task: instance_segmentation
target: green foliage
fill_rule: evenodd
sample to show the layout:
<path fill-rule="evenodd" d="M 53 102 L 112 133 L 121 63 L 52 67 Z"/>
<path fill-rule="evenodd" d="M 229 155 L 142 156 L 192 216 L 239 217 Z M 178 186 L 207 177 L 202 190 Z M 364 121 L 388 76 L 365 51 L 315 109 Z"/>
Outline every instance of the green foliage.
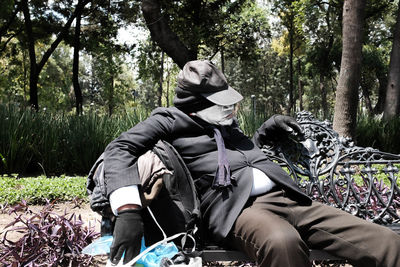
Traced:
<path fill-rule="evenodd" d="M 0 167 L 0 173 L 43 173 L 49 175 L 55 175 L 63 173 L 72 174 L 87 174 L 90 168 L 97 158 L 104 150 L 107 144 L 115 138 L 122 132 L 130 128 L 140 121 L 147 117 L 148 113 L 145 109 L 136 109 L 122 115 L 108 116 L 101 116 L 94 112 L 90 112 L 85 115 L 77 116 L 62 114 L 56 114 L 48 112 L 34 112 L 10 104 L 6 106 L 0 105 L 0 149 L 1 158 Z"/>
<path fill-rule="evenodd" d="M 239 110 L 237 116 L 239 123 L 240 127 L 243 131 L 248 137 L 252 137 L 256 130 L 261 126 L 263 122 L 267 120 L 268 118 L 267 114 L 259 114 L 253 110 L 249 110 L 243 109 L 245 110 Z"/>
<path fill-rule="evenodd" d="M 14 205 L 24 200 L 29 204 L 33 205 L 40 204 L 46 204 L 46 200 L 51 201 L 55 200 L 56 202 L 71 201 L 77 199 L 87 200 L 86 185 L 86 177 L 67 177 L 69 176 L 51 177 L 41 176 L 33 178 L 17 178 L 17 175 L 11 176 L 4 175 L 0 177 L 0 203 L 3 204 Z"/>
<path fill-rule="evenodd" d="M 169 25 L 194 56 L 211 59 L 217 52 L 223 50 L 230 55 L 227 57 L 235 57 L 239 56 L 243 59 L 253 58 L 257 49 L 260 37 L 264 37 L 269 35 L 269 29 L 268 20 L 265 12 L 253 1 L 246 0 L 236 1 L 186 1 L 162 1 L 161 5 L 164 13 L 168 18 Z"/>
<path fill-rule="evenodd" d="M 257 60 L 262 55 L 261 48 L 270 37 L 271 36 L 268 15 L 268 10 L 257 5 L 257 4 L 245 1 L 242 7 L 234 13 L 230 13 L 228 18 L 225 20 L 230 22 L 228 23 L 224 22 L 218 25 L 218 34 L 208 38 L 215 38 L 216 43 L 215 47 L 209 45 L 210 54 L 214 53 L 217 49 L 224 52 L 223 56 L 227 59 L 231 59 L 238 58 L 242 61 L 250 61 Z"/>
<path fill-rule="evenodd" d="M 265 116 L 269 114 L 284 113 L 288 90 L 288 72 L 284 69 L 287 65 L 286 58 L 285 56 L 281 56 L 268 47 L 267 47 L 260 52 L 261 56 L 256 60 L 248 61 L 244 61 L 238 58 L 234 59 L 226 60 L 225 66 L 227 78 L 231 86 L 241 92 L 245 99 L 241 103 L 241 109 L 252 109 L 252 94 L 255 98 L 255 104 L 256 113 Z"/>
<path fill-rule="evenodd" d="M 71 111 L 74 106 L 72 87 L 72 58 L 70 57 L 71 49 L 62 42 L 57 50 L 54 51 L 52 57 L 48 61 L 43 70 L 39 76 L 39 83 L 38 85 L 39 89 L 38 96 L 40 100 L 40 106 L 47 110 L 54 111 L 56 110 Z"/>
<path fill-rule="evenodd" d="M 243 0 L 237 1 L 164 1 L 160 2 L 162 15 L 168 22 L 169 26 L 194 57 L 212 60 L 223 69 L 230 83 L 246 97 L 257 96 L 257 113 L 282 113 L 287 110 L 289 89 L 291 84 L 298 111 L 301 102 L 303 108 L 328 119 L 332 117 L 337 79 L 341 57 L 341 21 L 343 1 L 336 0 L 318 1 L 306 0 L 260 1 Z M 154 42 L 146 40 L 139 45 L 134 45 L 138 35 L 147 36 L 146 27 L 140 15 L 140 1 L 96 1 L 91 4 L 97 8 L 86 8 L 82 15 L 80 63 L 79 79 L 83 94 L 83 108 L 86 112 L 90 107 L 107 114 L 124 113 L 126 108 L 142 105 L 150 110 L 159 105 L 160 78 L 163 77 L 161 106 L 171 106 L 175 79 L 178 69 L 176 65 L 165 66 L 173 61 L 164 55 L 164 74 L 161 74 L 161 51 Z M 370 95 L 371 105 L 365 101 L 361 103 L 370 110 L 379 101 L 378 90 L 384 86 L 392 40 L 392 32 L 398 1 L 374 0 L 367 3 L 361 88 Z M 25 107 L 29 99 L 29 60 L 22 16 L 19 12 L 9 27 L 3 30 L 0 42 L 0 103 L 16 102 Z M 74 95 L 71 85 L 71 47 L 73 36 L 72 31 L 58 47 L 42 70 L 38 84 L 39 103 L 41 107 L 53 111 L 72 112 L 74 105 Z M 71 1 L 59 0 L 55 1 L 30 1 L 29 5 L 32 19 L 36 53 L 39 59 L 48 48 L 57 33 L 71 14 Z M 18 1 L 6 0 L 0 13 L 0 26 L 6 25 L 17 6 Z M 137 33 L 131 37 L 131 45 L 121 44 L 117 38 L 118 31 L 131 25 Z M 292 79 L 289 74 L 289 42 L 292 38 L 293 44 L 294 66 Z M 133 57 L 136 69 L 127 67 L 127 54 Z"/>
<path fill-rule="evenodd" d="M 376 148 L 382 151 L 400 154 L 400 140 L 399 138 L 400 120 L 399 116 L 388 121 L 381 120 L 379 117 L 373 117 L 365 115 L 360 115 L 358 121 L 356 131 L 356 138 L 355 138 L 357 145 L 361 146 L 370 147 Z"/>
<path fill-rule="evenodd" d="M 12 40 L 3 52 L 2 57 L 0 57 L 0 102 L 4 103 L 11 102 L 19 102 L 23 103 L 27 101 L 27 90 L 29 78 L 27 72 L 29 68 L 29 63 L 27 59 L 27 51 L 22 50 L 20 46 L 16 40 Z"/>

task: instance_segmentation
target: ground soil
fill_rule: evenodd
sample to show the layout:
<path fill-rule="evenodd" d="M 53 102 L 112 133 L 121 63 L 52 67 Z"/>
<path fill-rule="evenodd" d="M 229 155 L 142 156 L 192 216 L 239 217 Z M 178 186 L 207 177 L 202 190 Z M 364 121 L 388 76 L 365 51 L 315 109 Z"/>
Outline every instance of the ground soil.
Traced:
<path fill-rule="evenodd" d="M 77 205 L 71 201 L 66 203 L 61 203 L 55 204 L 54 211 L 60 215 L 66 212 L 69 214 L 74 214 L 77 216 L 81 216 L 83 222 L 85 226 L 90 227 L 94 227 L 97 232 L 100 232 L 100 222 L 101 218 L 99 214 L 96 213 L 91 210 L 89 204 L 84 203 Z M 0 211 L 0 237 L 2 237 L 4 233 L 7 228 L 5 228 L 8 224 L 14 220 L 16 214 L 12 214 L 4 213 L 4 211 Z M 204 264 L 204 266 L 240 266 L 244 267 L 251 266 L 256 266 L 250 263 L 236 262 L 209 262 Z M 96 266 L 105 267 L 107 259 L 107 256 L 96 256 Z M 22 235 L 15 232 L 11 232 L 7 234 L 7 238 L 11 240 L 16 240 Z M 40 211 L 44 206 L 29 206 L 30 209 L 34 211 Z M 345 267 L 352 267 L 346 264 Z M 322 266 L 320 265 L 313 265 L 316 266 Z"/>
<path fill-rule="evenodd" d="M 101 218 L 99 214 L 96 213 L 91 210 L 89 204 L 85 203 L 78 204 L 71 202 L 64 203 L 59 203 L 55 204 L 54 208 L 54 212 L 61 215 L 66 213 L 71 215 L 74 214 L 78 217 L 80 215 L 84 223 L 84 227 L 94 227 L 95 232 L 100 232 L 100 222 Z M 13 221 L 18 214 L 9 214 L 4 210 L 0 212 L 0 239 L 8 228 L 5 227 Z M 19 239 L 22 234 L 15 231 L 11 231 L 7 233 L 7 239 L 15 241 Z M 102 267 L 106 266 L 107 256 L 96 256 L 96 266 Z M 41 206 L 31 205 L 33 206 L 29 206 L 29 209 L 35 212 L 39 211 L 44 208 Z"/>
<path fill-rule="evenodd" d="M 81 204 L 77 206 L 76 203 L 69 202 L 67 203 L 61 203 L 55 204 L 54 208 L 54 212 L 61 215 L 66 212 L 69 214 L 74 214 L 77 216 L 81 216 L 82 220 L 87 227 L 94 227 L 97 232 L 100 232 L 100 222 L 101 218 L 99 214 L 96 213 L 91 210 L 89 204 L 85 203 Z M 0 239 L 4 234 L 4 232 L 9 228 L 5 228 L 8 224 L 12 222 L 17 215 L 5 213 L 0 211 Z M 204 266 L 253 266 L 255 265 L 246 264 L 235 262 L 219 262 L 217 263 L 210 263 Z M 106 266 L 107 256 L 96 256 L 96 266 L 101 267 Z M 14 231 L 11 231 L 7 234 L 7 238 L 11 240 L 17 240 L 23 235 Z M 35 212 L 41 210 L 44 206 L 29 206 L 29 210 L 30 209 Z"/>
<path fill-rule="evenodd" d="M 91 210 L 89 204 L 85 203 L 79 204 L 68 202 L 66 203 L 61 203 L 55 204 L 53 211 L 60 215 L 66 212 L 69 214 L 74 214 L 77 216 L 81 216 L 83 221 L 86 226 L 95 227 L 95 230 L 99 232 L 100 230 L 100 215 L 96 213 Z M 12 222 L 17 215 L 16 214 L 0 213 L 0 234 L 2 235 L 6 229 L 4 228 L 11 222 Z M 11 232 L 7 234 L 8 239 L 14 240 L 18 237 L 18 233 Z M 41 210 L 44 206 L 37 206 L 33 205 L 28 207 L 33 211 L 37 211 Z"/>

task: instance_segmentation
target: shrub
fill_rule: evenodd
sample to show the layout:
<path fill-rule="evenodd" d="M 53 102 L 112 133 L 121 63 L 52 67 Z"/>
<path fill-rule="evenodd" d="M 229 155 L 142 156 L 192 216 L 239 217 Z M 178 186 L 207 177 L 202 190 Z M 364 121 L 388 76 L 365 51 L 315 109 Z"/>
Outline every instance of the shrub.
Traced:
<path fill-rule="evenodd" d="M 398 134 L 400 127 L 400 118 L 398 117 L 392 119 L 387 121 L 377 117 L 372 117 L 370 116 L 360 115 L 357 124 L 355 140 L 358 146 L 371 147 L 387 152 L 398 154 L 400 153 L 400 138 L 398 138 L 399 134 Z"/>
<path fill-rule="evenodd" d="M 51 201 L 56 200 L 61 202 L 64 201 L 70 201 L 76 199 L 80 199 L 87 200 L 86 185 L 86 177 L 70 177 L 66 176 L 54 177 L 49 178 L 44 176 L 41 176 L 33 178 L 17 178 L 17 174 L 11 177 L 7 176 L 0 176 L 0 203 L 4 204 L 7 203 L 11 205 L 18 203 L 23 200 L 30 204 L 45 204 L 47 199 Z"/>
<path fill-rule="evenodd" d="M 83 227 L 82 219 L 66 212 L 62 215 L 58 215 L 52 211 L 54 207 L 53 204 L 48 202 L 39 212 L 35 212 L 29 208 L 24 200 L 9 210 L 9 215 L 14 214 L 16 217 L 10 224 L 6 226 L 6 230 L 0 244 L 0 261 L 2 265 L 7 266 L 94 266 L 94 259 L 90 256 L 81 254 L 82 249 L 100 235 L 92 228 Z M 22 233 L 24 235 L 16 241 L 9 240 L 8 235 L 12 232 Z"/>
<path fill-rule="evenodd" d="M 238 114 L 237 115 L 240 127 L 244 132 L 247 136 L 252 137 L 256 130 L 262 125 L 264 121 L 268 119 L 270 117 L 266 114 L 260 114 L 254 113 L 250 110 L 244 110 L 239 110 Z"/>
<path fill-rule="evenodd" d="M 0 173 L 7 173 L 34 174 L 41 173 L 47 175 L 58 175 L 65 173 L 72 175 L 89 173 L 90 168 L 109 142 L 118 136 L 121 132 L 125 131 L 147 117 L 148 113 L 145 109 L 134 110 L 128 113 L 110 116 L 100 115 L 92 112 L 81 116 L 61 114 L 54 114 L 47 112 L 34 112 L 29 109 L 20 108 L 13 104 L 5 105 L 0 103 Z"/>

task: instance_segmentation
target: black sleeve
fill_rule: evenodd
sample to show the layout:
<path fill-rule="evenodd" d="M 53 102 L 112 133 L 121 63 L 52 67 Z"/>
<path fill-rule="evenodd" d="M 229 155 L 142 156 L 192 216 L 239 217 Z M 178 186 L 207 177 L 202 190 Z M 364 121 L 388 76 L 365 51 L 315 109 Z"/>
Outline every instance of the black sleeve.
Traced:
<path fill-rule="evenodd" d="M 104 168 L 105 182 L 108 196 L 115 190 L 122 187 L 136 184 L 140 184 L 140 180 L 137 167 L 137 161 L 138 157 L 154 146 L 160 139 L 164 139 L 171 134 L 174 121 L 174 117 L 158 113 L 139 123 L 129 130 L 123 133 L 106 147 L 104 154 Z"/>

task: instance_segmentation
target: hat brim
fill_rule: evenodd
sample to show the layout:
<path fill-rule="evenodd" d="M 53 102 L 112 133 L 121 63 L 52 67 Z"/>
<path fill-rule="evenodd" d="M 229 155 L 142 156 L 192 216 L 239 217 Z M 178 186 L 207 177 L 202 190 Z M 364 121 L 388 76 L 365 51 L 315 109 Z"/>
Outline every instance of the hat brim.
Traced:
<path fill-rule="evenodd" d="M 234 89 L 228 85 L 228 89 L 219 91 L 218 92 L 208 93 L 202 93 L 200 94 L 208 100 L 218 105 L 226 106 L 227 105 L 232 105 L 237 103 L 243 99 L 243 96 L 238 92 Z"/>

